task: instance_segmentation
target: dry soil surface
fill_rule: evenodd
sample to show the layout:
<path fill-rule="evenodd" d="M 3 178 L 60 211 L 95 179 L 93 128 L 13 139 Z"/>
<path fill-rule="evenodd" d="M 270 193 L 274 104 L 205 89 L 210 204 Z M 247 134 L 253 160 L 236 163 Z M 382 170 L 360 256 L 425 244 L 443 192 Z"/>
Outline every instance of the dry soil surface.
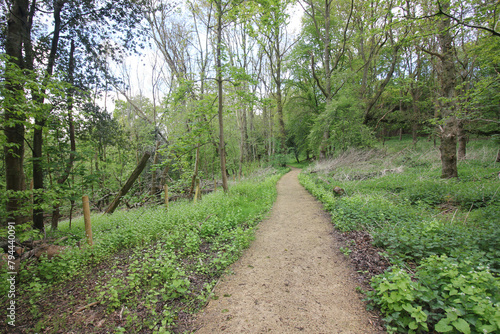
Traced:
<path fill-rule="evenodd" d="M 234 274 L 225 275 L 218 284 L 215 292 L 216 296 L 198 316 L 196 323 L 197 333 L 323 333 L 327 334 L 340 333 L 380 333 L 379 326 L 372 325 L 374 316 L 365 310 L 361 295 L 355 291 L 354 272 L 345 256 L 339 251 L 339 245 L 329 216 L 323 210 L 321 204 L 312 197 L 299 183 L 297 177 L 300 170 L 294 169 L 278 182 L 278 196 L 269 218 L 260 223 L 255 240 L 250 247 L 231 268 Z"/>

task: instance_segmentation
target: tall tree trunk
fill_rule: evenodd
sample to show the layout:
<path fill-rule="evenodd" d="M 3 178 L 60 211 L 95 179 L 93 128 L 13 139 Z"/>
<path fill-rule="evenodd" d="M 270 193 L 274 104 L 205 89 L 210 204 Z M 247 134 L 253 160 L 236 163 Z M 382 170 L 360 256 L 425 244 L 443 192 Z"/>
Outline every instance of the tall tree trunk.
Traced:
<path fill-rule="evenodd" d="M 262 119 L 264 122 L 264 129 L 262 130 L 264 138 L 264 151 L 269 152 L 269 142 L 267 138 L 269 134 L 268 128 L 269 124 L 269 115 L 267 111 L 267 106 L 264 104 L 262 107 Z"/>
<path fill-rule="evenodd" d="M 222 181 L 222 185 L 225 192 L 229 191 L 228 190 L 228 184 L 226 170 L 226 162 L 224 136 L 223 111 L 223 90 L 222 67 L 222 57 L 221 53 L 222 45 L 222 17 L 223 13 L 222 8 L 222 0 L 218 0 L 216 4 L 217 8 L 217 30 L 216 67 L 216 71 L 218 91 L 218 109 L 219 131 L 219 150 L 221 170 Z"/>
<path fill-rule="evenodd" d="M 450 18 L 442 16 L 439 22 L 439 33 L 438 38 L 442 53 L 440 57 L 442 69 L 441 78 L 441 93 L 444 100 L 441 106 L 441 116 L 444 122 L 440 129 L 441 144 L 440 145 L 442 168 L 442 178 L 451 178 L 458 177 L 457 162 L 457 142 L 458 122 L 455 113 L 455 93 L 456 71 L 453 56 L 454 56 L 452 38 L 450 31 Z M 442 6 L 444 12 L 448 12 L 449 7 L 449 3 L 443 1 Z"/>
<path fill-rule="evenodd" d="M 463 123 L 459 121 L 458 126 L 458 160 L 465 160 L 466 158 L 466 149 L 468 137 L 463 127 Z"/>
<path fill-rule="evenodd" d="M 412 132 L 412 143 L 415 148 L 418 140 L 418 122 L 419 108 L 417 103 L 417 99 L 419 95 L 416 90 L 416 89 L 412 87 L 411 89 L 412 101 L 412 110 L 413 110 L 411 118 L 412 122 L 411 128 Z"/>
<path fill-rule="evenodd" d="M 153 161 L 153 168 L 151 172 L 151 188 L 150 195 L 153 196 L 157 194 L 159 190 L 157 178 L 157 169 L 158 168 L 154 167 L 158 162 L 158 152 L 160 144 L 160 140 L 157 140 L 155 148 L 155 151 Z"/>
<path fill-rule="evenodd" d="M 277 95 L 276 99 L 277 101 L 277 110 L 279 129 L 280 145 L 280 149 L 282 154 L 286 154 L 286 133 L 283 114 L 283 104 L 282 99 L 281 82 L 279 82 L 277 86 Z"/>
<path fill-rule="evenodd" d="M 273 137 L 274 139 L 274 118 L 272 114 L 272 109 L 270 109 L 269 112 L 269 130 L 268 134 L 269 146 L 269 151 L 268 155 L 270 156 L 274 155 L 275 151 L 274 142 Z"/>
<path fill-rule="evenodd" d="M 21 111 L 10 105 L 4 99 L 4 119 L 3 130 L 6 138 L 6 142 L 4 146 L 6 189 L 8 196 L 6 207 L 8 221 L 12 221 L 18 224 L 25 222 L 25 215 L 21 213 L 22 203 L 20 192 L 25 191 L 25 176 L 23 167 L 24 159 L 24 143 L 26 115 Z M 29 1 L 25 0 L 14 0 L 9 3 L 10 7 L 10 12 L 8 17 L 7 28 L 5 43 L 5 51 L 8 56 L 13 57 L 9 60 L 20 69 L 24 69 L 25 65 L 23 61 L 23 43 L 29 33 L 27 30 L 28 24 L 28 15 Z M 14 104 L 23 103 L 17 99 L 24 98 L 22 95 L 23 89 L 22 84 L 10 83 L 13 78 L 9 77 L 9 73 L 5 73 L 5 91 Z"/>
<path fill-rule="evenodd" d="M 416 147 L 418 139 L 418 124 L 417 122 L 413 122 L 412 125 L 412 143 L 414 147 Z"/>
<path fill-rule="evenodd" d="M 282 52 L 280 46 L 280 40 L 278 37 L 280 28 L 278 24 L 275 29 L 276 29 L 275 51 L 277 59 L 276 60 L 276 95 L 277 111 L 279 128 L 280 146 L 281 153 L 286 154 L 286 133 L 284 121 L 283 110 L 282 84 L 281 74 L 282 72 Z"/>
<path fill-rule="evenodd" d="M 250 134 L 249 138 L 250 138 L 249 147 L 250 153 L 251 151 L 252 161 L 256 161 L 256 146 L 253 138 L 254 128 L 254 106 L 253 102 L 251 102 L 248 117 L 249 121 L 248 128 Z"/>
<path fill-rule="evenodd" d="M 43 217 L 44 211 L 42 207 L 43 199 L 42 193 L 44 188 L 44 173 L 42 160 L 43 148 L 43 129 L 44 129 L 47 117 L 43 108 L 45 88 L 42 88 L 41 95 L 36 92 L 34 93 L 36 103 L 41 107 L 38 115 L 35 116 L 35 126 L 33 136 L 33 169 L 34 191 L 34 201 L 33 222 L 33 226 L 40 230 L 44 230 L 44 226 Z M 53 73 L 59 40 L 61 24 L 61 12 L 65 2 L 63 1 L 54 1 L 54 12 L 53 16 L 54 20 L 54 31 L 52 37 L 51 49 L 49 54 L 46 75 L 44 82 L 44 87 L 49 78 Z"/>
<path fill-rule="evenodd" d="M 327 144 L 329 137 L 329 128 L 323 132 L 323 137 L 320 146 L 319 159 L 322 160 L 326 159 L 327 157 Z"/>
<path fill-rule="evenodd" d="M 240 121 L 240 146 L 239 169 L 239 175 L 242 175 L 242 171 L 243 165 L 248 159 L 248 150 L 249 152 L 248 143 L 247 118 L 246 114 L 247 112 L 247 108 L 246 103 L 241 110 Z"/>
<path fill-rule="evenodd" d="M 200 143 L 198 143 L 197 146 L 195 160 L 195 165 L 192 177 L 190 190 L 189 195 L 192 196 L 193 196 L 195 188 L 196 181 L 198 174 L 200 159 Z"/>
<path fill-rule="evenodd" d="M 68 92 L 68 121 L 69 125 L 70 147 L 70 155 L 65 170 L 63 174 L 57 181 L 58 185 L 61 185 L 65 183 L 69 177 L 76 155 L 76 150 L 75 129 L 73 117 L 72 112 L 73 112 L 74 96 L 74 68 L 75 70 L 74 55 L 75 47 L 74 40 L 72 40 L 71 43 L 69 59 L 68 78 L 68 83 L 72 84 Z M 58 228 L 58 224 L 60 216 L 60 204 L 54 205 L 52 216 L 51 229 L 54 230 Z"/>
<path fill-rule="evenodd" d="M 325 69 L 325 87 L 324 94 L 326 99 L 327 105 L 331 102 L 332 97 L 331 80 L 332 71 L 331 70 L 331 41 L 330 36 L 331 14 L 331 0 L 325 0 L 325 9 L 324 13 L 325 27 L 323 43 L 324 44 L 323 55 L 323 65 Z M 327 158 L 327 150 L 330 131 L 329 130 L 329 125 L 323 133 L 323 137 L 320 144 L 319 153 L 319 159 L 322 160 Z"/>

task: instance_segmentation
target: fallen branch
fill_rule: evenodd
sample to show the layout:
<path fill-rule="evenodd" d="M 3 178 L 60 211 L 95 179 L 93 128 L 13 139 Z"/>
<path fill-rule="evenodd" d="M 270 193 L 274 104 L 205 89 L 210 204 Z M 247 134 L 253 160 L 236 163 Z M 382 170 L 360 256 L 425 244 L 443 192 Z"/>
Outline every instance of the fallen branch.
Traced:
<path fill-rule="evenodd" d="M 100 302 L 98 301 L 96 302 L 94 302 L 79 308 L 79 309 L 76 310 L 73 314 L 79 313 L 80 312 L 86 309 L 99 304 Z"/>

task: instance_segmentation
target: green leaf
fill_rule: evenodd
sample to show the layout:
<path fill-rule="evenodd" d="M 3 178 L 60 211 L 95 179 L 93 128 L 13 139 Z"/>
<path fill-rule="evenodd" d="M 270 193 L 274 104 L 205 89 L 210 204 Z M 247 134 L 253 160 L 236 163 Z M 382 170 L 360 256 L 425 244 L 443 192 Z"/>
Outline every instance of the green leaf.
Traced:
<path fill-rule="evenodd" d="M 463 319 L 461 318 L 460 318 L 452 323 L 452 325 L 458 330 L 462 333 L 469 334 L 471 332 L 469 324 Z"/>
<path fill-rule="evenodd" d="M 411 314 L 415 309 L 412 305 L 407 303 L 408 304 L 404 304 L 403 307 L 404 310 Z"/>
<path fill-rule="evenodd" d="M 436 324 L 435 329 L 437 332 L 444 333 L 449 332 L 454 329 L 453 328 L 452 326 L 449 326 L 448 320 L 449 319 L 446 318 L 442 319 Z"/>

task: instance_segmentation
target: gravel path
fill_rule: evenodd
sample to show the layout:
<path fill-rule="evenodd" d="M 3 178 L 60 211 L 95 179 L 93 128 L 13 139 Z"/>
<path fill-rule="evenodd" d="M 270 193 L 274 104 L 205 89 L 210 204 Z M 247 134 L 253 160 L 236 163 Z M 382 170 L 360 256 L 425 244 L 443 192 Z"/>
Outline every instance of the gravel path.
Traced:
<path fill-rule="evenodd" d="M 354 274 L 345 257 L 339 250 L 330 219 L 321 206 L 299 183 L 297 177 L 300 170 L 294 169 L 280 179 L 278 186 L 278 197 L 269 218 L 259 224 L 256 239 L 251 246 L 231 268 L 234 273 L 223 277 L 215 291 L 216 296 L 197 317 L 197 333 L 321 333 L 329 334 L 338 333 L 380 333 L 376 326 L 371 325 L 373 315 L 366 311 L 360 294 L 355 291 L 357 285 L 352 278 Z"/>

